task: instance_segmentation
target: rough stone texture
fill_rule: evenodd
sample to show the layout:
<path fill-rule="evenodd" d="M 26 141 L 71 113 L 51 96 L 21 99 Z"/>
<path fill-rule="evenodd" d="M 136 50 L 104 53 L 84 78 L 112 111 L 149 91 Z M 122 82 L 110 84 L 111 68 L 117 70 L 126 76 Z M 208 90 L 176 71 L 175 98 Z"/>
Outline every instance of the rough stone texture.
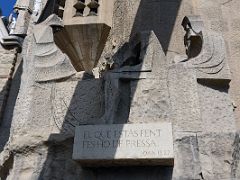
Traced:
<path fill-rule="evenodd" d="M 233 115 L 233 105 L 239 106 L 240 101 L 239 86 L 239 15 L 240 2 L 236 0 L 157 0 L 115 0 L 112 29 L 99 63 L 98 68 L 105 70 L 108 65 L 116 61 L 115 55 L 124 45 L 136 41 L 134 37 L 136 33 L 153 31 L 156 36 L 154 43 L 147 46 L 150 50 L 155 48 L 158 58 L 153 58 L 153 62 L 159 62 L 159 66 L 152 65 L 148 72 L 142 72 L 140 67 L 139 72 L 121 72 L 120 83 L 114 87 L 115 84 L 108 84 L 114 76 L 108 76 L 109 72 L 100 72 L 101 79 L 95 79 L 89 74 L 82 72 L 69 71 L 73 74 L 51 79 L 52 76 L 59 76 L 55 70 L 45 75 L 50 81 L 36 81 L 36 73 L 39 67 L 35 65 L 37 50 L 33 48 L 38 46 L 32 33 L 36 32 L 34 23 L 37 17 L 36 13 L 32 14 L 27 36 L 24 41 L 23 52 L 19 55 L 18 62 L 0 130 L 0 178 L 5 179 L 78 179 L 98 180 L 112 179 L 120 180 L 124 179 L 151 180 L 163 179 L 170 180 L 203 179 L 236 180 L 240 178 L 239 137 Z M 175 161 L 174 167 L 142 167 L 82 168 L 77 162 L 72 160 L 74 126 L 85 124 L 114 123 L 128 122 L 132 123 L 157 121 L 172 122 L 173 126 Z M 176 62 L 174 56 L 185 54 L 183 41 L 184 33 L 181 23 L 185 15 L 200 15 L 205 25 L 206 32 L 211 32 L 223 35 L 226 46 L 229 65 L 232 72 L 232 81 L 229 88 L 226 82 L 207 81 L 199 78 L 194 68 L 190 68 Z M 120 117 L 113 120 L 103 118 L 109 106 L 108 102 L 120 102 L 120 111 L 116 111 L 115 117 Z M 130 57 L 128 52 L 123 47 L 122 55 L 127 55 L 119 63 L 123 65 L 119 69 L 128 69 L 129 64 L 123 64 Z M 46 58 L 43 64 L 49 66 L 49 63 L 61 59 Z M 238 108 L 234 110 L 239 125 L 240 112 Z M 229 89 L 235 102 L 233 104 L 228 94 Z M 47 28 L 46 35 L 51 36 L 51 28 Z M 131 53 L 135 59 L 139 59 L 135 52 Z M 151 51 L 145 54 L 149 57 L 153 57 Z M 70 64 L 69 58 L 65 58 L 65 63 Z M 106 102 L 106 94 L 111 100 Z M 46 1 L 38 2 L 44 5 Z M 51 40 L 50 47 L 54 46 Z M 130 66 L 130 70 L 135 68 Z M 221 74 L 217 79 L 221 79 Z"/>
<path fill-rule="evenodd" d="M 51 93 L 52 99 L 52 110 L 54 118 L 54 121 L 58 128 L 63 132 L 74 134 L 74 128 L 79 125 L 84 124 L 92 124 L 96 123 L 99 118 L 103 115 L 104 107 L 104 96 L 102 86 L 102 82 L 98 80 L 94 79 L 89 79 L 81 82 L 77 81 L 73 81 L 56 83 L 53 88 Z M 74 93 L 74 99 L 72 97 Z"/>
<path fill-rule="evenodd" d="M 239 84 L 240 80 L 239 77 L 239 66 L 240 68 L 239 61 L 239 56 L 240 50 L 239 52 L 240 40 L 240 33 L 239 18 L 240 12 L 239 14 L 240 2 L 236 0 L 233 0 L 228 2 L 223 2 L 221 7 L 222 11 L 222 17 L 223 25 L 225 25 L 226 29 L 223 33 L 228 46 L 228 51 L 229 63 L 233 78 L 232 79 L 230 86 L 230 91 L 233 101 L 234 107 L 239 107 L 240 103 L 240 99 Z M 235 110 L 235 113 L 237 121 L 237 126 L 239 130 L 240 127 L 240 109 L 238 108 Z"/>
<path fill-rule="evenodd" d="M 197 86 L 196 75 L 194 71 L 195 70 L 188 70 L 184 67 L 181 65 L 173 65 L 169 70 L 168 78 L 169 76 L 168 83 L 169 87 L 171 104 L 172 110 L 172 115 L 174 126 L 176 127 L 177 131 L 188 131 L 193 132 L 202 131 L 203 125 L 201 121 L 201 114 L 199 100 L 199 96 L 197 90 Z"/>
<path fill-rule="evenodd" d="M 233 100 L 233 104 L 235 107 L 235 114 L 237 121 L 237 125 L 238 129 L 240 128 L 239 121 L 240 115 L 240 111 L 238 107 L 240 103 L 239 92 L 238 87 L 240 79 L 239 78 L 239 65 L 238 61 L 239 53 L 239 28 L 236 22 L 239 18 L 239 12 L 240 2 L 236 0 L 232 0 L 230 1 L 226 0 L 222 0 L 216 1 L 212 0 L 208 1 L 201 0 L 195 2 L 195 13 L 201 16 L 206 24 L 207 29 L 210 29 L 214 31 L 222 34 L 226 43 L 227 47 L 227 54 L 228 60 L 232 75 L 232 80 L 230 84 L 230 93 Z"/>
<path fill-rule="evenodd" d="M 184 42 L 186 49 L 186 53 L 188 57 L 183 60 L 177 60 L 179 61 L 189 68 L 195 69 L 197 74 L 197 79 L 211 80 L 218 81 L 222 80 L 223 81 L 230 81 L 231 77 L 229 68 L 226 56 L 226 49 L 224 40 L 221 34 L 214 32 L 210 30 L 206 31 L 204 27 L 204 23 L 200 17 L 201 16 L 186 16 L 183 20 L 182 25 L 186 33 L 184 38 Z"/>
<path fill-rule="evenodd" d="M 232 153 L 233 161 L 231 170 L 233 177 L 235 177 L 237 179 L 239 179 L 240 177 L 240 154 L 239 156 L 240 152 L 240 136 L 239 132 L 238 132 L 235 137 L 235 140 L 233 144 L 234 148 L 233 155 Z"/>
<path fill-rule="evenodd" d="M 233 150 L 234 134 L 232 133 L 223 133 L 219 134 L 219 133 L 212 132 L 210 133 L 202 134 L 198 134 L 199 153 L 201 166 L 202 168 L 202 172 L 201 174 L 204 179 L 211 179 L 209 180 L 218 179 L 228 179 L 235 178 L 232 174 L 232 167 L 233 157 L 232 159 Z M 221 171 L 218 170 L 221 169 Z"/>
<path fill-rule="evenodd" d="M 2 119 L 6 104 L 9 93 L 10 85 L 11 85 L 11 81 L 15 66 L 16 60 L 16 53 L 17 53 L 15 49 L 13 50 L 5 50 L 0 44 L 0 125 Z"/>
<path fill-rule="evenodd" d="M 127 122 L 134 123 L 166 121 L 169 113 L 169 98 L 167 84 L 167 71 L 166 58 L 159 42 L 154 32 L 151 31 L 147 32 L 142 32 L 136 35 L 130 42 L 125 44 L 115 55 L 113 58 L 113 69 L 104 73 L 105 85 L 105 115 L 101 118 L 103 122 L 112 123 L 123 123 Z M 122 117 L 123 113 L 127 116 Z M 128 109 L 124 109 L 125 105 Z"/>

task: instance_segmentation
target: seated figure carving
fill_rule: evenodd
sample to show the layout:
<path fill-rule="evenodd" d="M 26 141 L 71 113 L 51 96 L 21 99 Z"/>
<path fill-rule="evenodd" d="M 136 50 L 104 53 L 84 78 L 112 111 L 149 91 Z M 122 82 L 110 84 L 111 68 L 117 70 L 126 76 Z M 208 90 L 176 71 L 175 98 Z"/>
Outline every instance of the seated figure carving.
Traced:
<path fill-rule="evenodd" d="M 187 58 L 178 60 L 174 59 L 179 63 L 183 63 L 186 67 L 195 69 L 197 74 L 197 78 L 199 79 L 220 80 L 218 79 L 229 81 L 231 80 L 230 71 L 227 63 L 226 56 L 226 49 L 223 37 L 219 34 L 209 30 L 208 32 L 204 27 L 203 22 L 199 16 L 190 16 L 184 18 L 182 24 L 186 33 L 184 38 L 184 42 L 186 49 Z"/>

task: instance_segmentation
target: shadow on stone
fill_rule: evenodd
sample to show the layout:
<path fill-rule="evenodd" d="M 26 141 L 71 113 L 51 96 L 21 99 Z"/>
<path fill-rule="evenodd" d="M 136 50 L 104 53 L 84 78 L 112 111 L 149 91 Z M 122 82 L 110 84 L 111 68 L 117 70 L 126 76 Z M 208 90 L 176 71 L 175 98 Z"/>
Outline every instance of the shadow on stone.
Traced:
<path fill-rule="evenodd" d="M 13 113 L 17 98 L 21 82 L 22 68 L 23 64 L 21 61 L 17 68 L 12 80 L 11 81 L 11 85 L 10 90 L 7 101 L 6 106 L 5 110 L 4 108 L 3 120 L 5 121 L 1 122 L 0 131 L 0 143 L 1 141 L 0 148 L 0 152 L 1 152 L 9 139 L 11 126 L 13 115 Z"/>
<path fill-rule="evenodd" d="M 147 64 L 142 64 L 138 62 L 139 58 L 138 50 L 135 52 L 130 52 L 129 58 L 118 63 L 122 72 L 115 71 L 109 72 L 110 76 L 117 76 L 117 86 L 108 93 L 113 94 L 116 98 L 111 100 L 116 105 L 107 111 L 105 107 L 111 107 L 106 104 L 106 94 L 103 87 L 107 88 L 106 80 L 96 79 L 69 80 L 65 82 L 54 82 L 54 88 L 55 96 L 52 96 L 57 100 L 53 106 L 53 112 L 60 112 L 54 115 L 55 122 L 59 128 L 60 134 L 52 134 L 49 138 L 49 142 L 46 144 L 49 148 L 48 155 L 38 180 L 49 179 L 70 179 L 72 180 L 81 178 L 90 180 L 131 179 L 150 179 L 154 180 L 160 178 L 164 180 L 171 180 L 173 167 L 154 166 L 150 167 L 144 166 L 125 166 L 106 168 L 84 168 L 77 162 L 72 159 L 74 128 L 79 125 L 96 124 L 111 124 L 126 123 L 128 120 L 130 108 L 132 104 L 131 98 L 133 97 L 138 86 L 138 82 L 141 78 L 141 72 L 142 68 L 148 68 Z M 168 48 L 181 0 L 175 0 L 169 1 L 161 0 L 157 1 L 141 0 L 132 30 L 130 39 L 134 38 L 135 34 L 144 31 L 153 31 L 163 47 L 165 54 Z M 113 112 L 113 117 L 106 115 L 110 121 L 106 122 L 102 121 L 106 111 Z M 156 71 L 159 67 L 162 74 L 165 67 L 160 66 L 154 67 Z M 64 122 L 61 121 L 62 114 L 64 117 Z M 150 70 L 148 70 L 142 74 L 147 74 Z M 144 52 L 142 57 L 146 58 Z M 112 152 L 113 159 L 115 152 Z M 165 84 L 162 80 L 162 76 L 161 83 Z M 144 121 L 148 122 L 149 118 Z M 137 43 L 136 48 L 139 48 Z M 129 67 L 132 68 L 129 72 Z M 132 83 L 129 81 L 135 81 Z M 117 110 L 122 109 L 119 111 L 114 111 Z M 123 116 L 122 118 L 117 118 Z"/>
<path fill-rule="evenodd" d="M 162 46 L 165 53 L 167 52 L 175 23 L 182 0 L 170 0 L 172 1 L 160 0 L 155 1 L 153 0 L 141 0 L 134 22 L 131 34 L 131 37 L 138 32 L 142 31 L 146 31 L 153 30 L 160 42 Z"/>

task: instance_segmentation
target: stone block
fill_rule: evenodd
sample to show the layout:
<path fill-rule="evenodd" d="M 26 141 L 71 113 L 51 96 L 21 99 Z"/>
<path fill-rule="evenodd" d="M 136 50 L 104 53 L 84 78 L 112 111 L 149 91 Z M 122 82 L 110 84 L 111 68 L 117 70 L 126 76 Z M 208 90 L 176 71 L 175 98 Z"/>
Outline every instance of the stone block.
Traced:
<path fill-rule="evenodd" d="M 75 137 L 73 155 L 73 159 L 78 161 L 84 165 L 96 166 L 115 165 L 173 165 L 174 160 L 173 153 L 173 146 L 172 127 L 171 123 L 151 123 L 147 124 L 125 124 L 103 125 L 94 125 L 80 126 L 76 128 L 75 133 Z"/>

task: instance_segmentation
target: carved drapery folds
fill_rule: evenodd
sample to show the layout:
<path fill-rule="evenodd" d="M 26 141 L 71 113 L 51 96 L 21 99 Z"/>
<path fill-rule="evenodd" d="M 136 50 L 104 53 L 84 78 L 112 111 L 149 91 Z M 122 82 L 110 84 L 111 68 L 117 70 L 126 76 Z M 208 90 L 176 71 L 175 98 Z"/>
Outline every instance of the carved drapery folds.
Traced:
<path fill-rule="evenodd" d="M 215 32 L 210 31 L 206 31 L 204 27 L 203 22 L 199 16 L 191 16 L 189 17 L 185 17 L 182 23 L 183 28 L 186 32 L 184 39 L 184 43 L 186 48 L 187 59 L 180 61 L 188 67 L 196 69 L 197 73 L 197 78 L 199 79 L 220 80 L 218 79 L 229 81 L 231 80 L 230 71 L 226 59 L 226 50 L 224 41 L 223 37 L 219 34 Z"/>
<path fill-rule="evenodd" d="M 12 81 L 14 71 L 15 67 L 16 59 L 16 50 L 11 50 L 11 51 L 4 49 L 0 44 L 0 127 L 1 125 L 1 119 L 2 121 L 4 111 L 6 107 L 6 105 L 8 98 Z"/>
<path fill-rule="evenodd" d="M 43 82 L 48 81 L 57 80 L 65 78 L 72 76 L 75 72 L 75 71 L 67 56 L 63 53 L 61 51 L 56 45 L 54 41 L 53 34 L 52 26 L 59 26 L 59 27 L 63 26 L 62 22 L 59 17 L 55 15 L 51 15 L 43 22 L 35 26 L 33 35 L 34 37 L 35 43 L 33 49 L 34 59 L 35 77 L 35 81 L 39 82 Z"/>

